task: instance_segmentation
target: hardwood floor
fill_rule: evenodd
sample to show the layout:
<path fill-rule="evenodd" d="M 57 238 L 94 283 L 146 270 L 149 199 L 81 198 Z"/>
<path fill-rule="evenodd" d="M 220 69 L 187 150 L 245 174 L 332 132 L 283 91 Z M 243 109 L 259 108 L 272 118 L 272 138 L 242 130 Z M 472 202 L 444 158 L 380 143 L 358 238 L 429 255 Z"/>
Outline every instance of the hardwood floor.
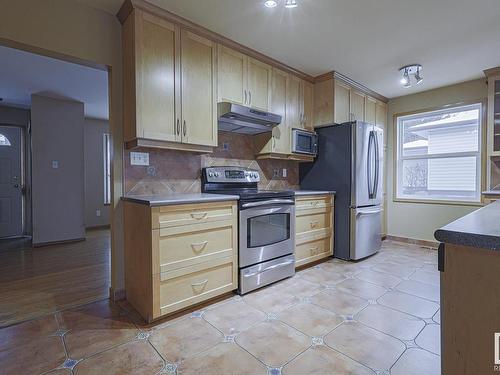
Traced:
<path fill-rule="evenodd" d="M 4 241 L 0 242 L 0 247 L 5 250 L 0 251 L 0 327 L 9 325 L 38 317 L 64 309 L 107 298 L 109 294 L 110 278 L 110 233 L 108 229 L 88 230 L 86 240 L 81 242 L 53 245 L 37 248 L 30 248 L 24 241 L 16 248 Z"/>

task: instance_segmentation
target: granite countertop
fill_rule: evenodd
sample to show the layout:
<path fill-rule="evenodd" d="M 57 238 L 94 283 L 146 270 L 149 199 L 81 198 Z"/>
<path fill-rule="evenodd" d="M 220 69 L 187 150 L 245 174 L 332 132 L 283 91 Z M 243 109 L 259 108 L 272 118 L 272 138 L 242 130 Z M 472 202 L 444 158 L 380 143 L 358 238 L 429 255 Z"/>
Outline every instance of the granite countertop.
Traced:
<path fill-rule="evenodd" d="M 496 196 L 500 195 L 500 190 L 485 190 L 487 191 L 483 191 L 482 194 L 483 195 L 487 196 L 492 195 Z"/>
<path fill-rule="evenodd" d="M 436 231 L 434 235 L 437 240 L 441 242 L 500 251 L 500 201 L 497 201 L 481 208 L 441 228 Z"/>
<path fill-rule="evenodd" d="M 234 195 L 215 194 L 199 193 L 172 193 L 170 194 L 145 196 L 141 195 L 126 195 L 121 198 L 123 200 L 151 206 L 158 206 L 173 205 L 194 203 L 215 202 L 223 201 L 238 200 L 240 196 Z"/>
<path fill-rule="evenodd" d="M 334 194 L 337 192 L 333 191 L 325 191 L 317 190 L 319 191 L 313 190 L 295 190 L 295 195 L 298 196 L 318 195 Z"/>

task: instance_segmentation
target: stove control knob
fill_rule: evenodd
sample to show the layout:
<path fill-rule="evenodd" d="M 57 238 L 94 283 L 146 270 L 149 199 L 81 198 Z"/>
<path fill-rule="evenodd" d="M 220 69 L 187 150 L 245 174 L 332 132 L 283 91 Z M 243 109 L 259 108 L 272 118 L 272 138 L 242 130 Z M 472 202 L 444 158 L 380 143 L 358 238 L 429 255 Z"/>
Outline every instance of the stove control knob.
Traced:
<path fill-rule="evenodd" d="M 221 175 L 220 172 L 215 172 L 215 177 L 219 177 Z"/>
<path fill-rule="evenodd" d="M 255 179 L 258 178 L 259 174 L 258 176 L 258 173 L 254 173 L 253 176 Z"/>
<path fill-rule="evenodd" d="M 208 175 L 210 177 L 214 177 L 214 173 L 213 172 L 209 172 Z"/>

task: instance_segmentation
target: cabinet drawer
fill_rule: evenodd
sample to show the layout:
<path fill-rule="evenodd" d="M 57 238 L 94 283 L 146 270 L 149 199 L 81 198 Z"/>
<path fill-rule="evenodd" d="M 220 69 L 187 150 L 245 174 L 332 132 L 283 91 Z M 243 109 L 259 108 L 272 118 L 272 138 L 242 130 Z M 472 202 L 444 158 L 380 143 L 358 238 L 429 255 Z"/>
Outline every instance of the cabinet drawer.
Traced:
<path fill-rule="evenodd" d="M 312 231 L 329 227 L 331 226 L 331 212 L 329 211 L 325 213 L 320 213 L 311 215 L 299 216 L 296 217 L 296 234 Z"/>
<path fill-rule="evenodd" d="M 214 261 L 202 263 L 198 265 L 186 269 L 163 273 L 153 276 L 154 287 L 158 294 L 160 315 L 167 314 L 187 307 L 233 290 L 237 288 L 236 281 L 235 263 L 232 257 L 228 257 Z"/>
<path fill-rule="evenodd" d="M 304 243 L 296 246 L 295 254 L 296 260 L 296 266 L 300 266 L 332 255 L 332 251 L 331 236 L 326 238 L 322 239 Z"/>
<path fill-rule="evenodd" d="M 175 269 L 189 266 L 216 258 L 232 256 L 236 249 L 233 249 L 233 237 L 235 234 L 233 231 L 232 222 L 221 222 L 227 225 L 212 229 L 204 229 L 204 225 L 189 226 L 191 227 L 200 227 L 200 230 L 187 232 L 184 232 L 168 235 L 163 234 L 169 230 L 157 230 L 153 231 L 153 241 L 158 244 L 158 256 L 160 269 L 153 270 L 153 273 L 165 272 Z"/>
<path fill-rule="evenodd" d="M 202 204 L 195 204 L 174 206 L 163 206 L 158 208 L 155 219 L 155 213 L 153 213 L 153 229 L 160 228 L 164 228 L 201 223 L 213 222 L 223 220 L 230 220 L 234 214 L 236 216 L 236 202 L 216 202 L 218 203 Z"/>
<path fill-rule="evenodd" d="M 330 194 L 326 196 L 305 196 L 297 197 L 296 202 L 296 211 L 306 210 L 311 209 L 325 209 L 332 206 L 333 202 L 333 198 Z"/>

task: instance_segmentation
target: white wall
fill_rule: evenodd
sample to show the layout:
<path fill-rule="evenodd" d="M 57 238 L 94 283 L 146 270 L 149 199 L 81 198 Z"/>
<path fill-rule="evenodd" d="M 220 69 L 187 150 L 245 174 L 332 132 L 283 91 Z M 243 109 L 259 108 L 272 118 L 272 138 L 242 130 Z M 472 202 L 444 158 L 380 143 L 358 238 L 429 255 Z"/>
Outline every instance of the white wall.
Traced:
<path fill-rule="evenodd" d="M 480 79 L 415 94 L 392 99 L 388 103 L 388 129 L 387 178 L 387 215 L 388 235 L 431 241 L 435 241 L 433 234 L 436 229 L 452 221 L 473 211 L 479 207 L 456 204 L 433 204 L 398 202 L 394 201 L 393 181 L 394 175 L 394 141 L 395 131 L 394 116 L 398 114 L 436 108 L 449 104 L 474 101 L 481 102 L 485 100 L 487 96 L 486 79 Z M 486 123 L 483 123 L 483 131 L 486 131 Z M 482 146 L 484 152 L 486 144 Z"/>
<path fill-rule="evenodd" d="M 85 171 L 85 227 L 88 228 L 100 226 L 109 225 L 109 205 L 104 205 L 104 162 L 103 135 L 109 132 L 109 125 L 107 121 L 95 119 L 85 118 L 84 123 L 84 149 Z M 97 216 L 96 210 L 100 210 L 101 216 Z"/>
<path fill-rule="evenodd" d="M 32 202 L 33 224 L 33 244 L 39 244 L 78 239 L 85 238 L 84 213 L 84 146 L 83 141 L 84 107 L 83 103 L 71 101 L 65 101 L 36 95 L 32 95 L 31 120 L 32 154 Z M 53 167 L 54 162 L 59 163 L 58 168 Z"/>

